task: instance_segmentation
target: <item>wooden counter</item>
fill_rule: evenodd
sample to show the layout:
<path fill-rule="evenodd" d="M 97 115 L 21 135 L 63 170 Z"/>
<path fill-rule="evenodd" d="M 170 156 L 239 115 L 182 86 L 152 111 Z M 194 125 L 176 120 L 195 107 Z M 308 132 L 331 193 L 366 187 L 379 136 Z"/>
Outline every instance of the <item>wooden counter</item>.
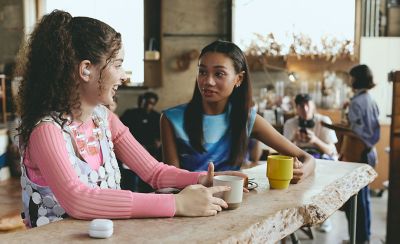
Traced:
<path fill-rule="evenodd" d="M 271 190 L 265 175 L 265 164 L 245 170 L 244 171 L 259 184 L 258 188 L 244 195 L 243 203 L 237 210 L 225 211 L 213 217 L 204 217 L 190 218 L 186 217 L 172 218 L 139 219 L 121 220 L 114 220 L 114 235 L 108 239 L 100 240 L 91 239 L 88 235 L 89 222 L 71 219 L 65 220 L 22 232 L 3 234 L 0 239 L 5 243 L 23 243 L 27 242 L 38 243 L 64 243 L 81 241 L 85 242 L 108 243 L 235 243 L 273 243 L 288 235 L 304 225 L 314 225 L 322 222 L 339 208 L 352 196 L 376 177 L 375 171 L 369 166 L 365 164 L 338 162 L 318 160 L 315 174 L 299 184 L 291 185 L 287 190 Z"/>

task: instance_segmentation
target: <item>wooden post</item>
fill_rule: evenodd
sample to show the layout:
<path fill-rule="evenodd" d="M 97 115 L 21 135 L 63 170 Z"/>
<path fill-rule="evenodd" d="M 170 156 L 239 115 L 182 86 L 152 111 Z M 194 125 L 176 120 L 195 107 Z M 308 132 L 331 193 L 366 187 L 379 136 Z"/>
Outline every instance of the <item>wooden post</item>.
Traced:
<path fill-rule="evenodd" d="M 398 239 L 400 222 L 400 154 L 400 71 L 395 71 L 397 72 L 392 72 L 390 76 L 393 83 L 393 90 L 392 113 L 390 148 L 389 182 L 388 208 L 387 215 L 387 228 L 386 243 L 398 243 Z"/>
<path fill-rule="evenodd" d="M 0 90 L 2 102 L 2 117 L 4 125 L 7 126 L 7 118 L 6 101 L 6 76 L 4 74 L 0 74 L 0 78 L 1 82 L 0 84 L 1 86 Z"/>

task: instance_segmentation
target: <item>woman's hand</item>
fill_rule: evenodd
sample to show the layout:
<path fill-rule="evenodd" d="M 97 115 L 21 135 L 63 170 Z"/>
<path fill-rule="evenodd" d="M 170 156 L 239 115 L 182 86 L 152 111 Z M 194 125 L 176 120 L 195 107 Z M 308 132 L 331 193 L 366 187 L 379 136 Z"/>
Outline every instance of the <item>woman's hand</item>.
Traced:
<path fill-rule="evenodd" d="M 176 209 L 175 216 L 211 216 L 215 215 L 223 209 L 221 208 L 227 208 L 228 206 L 226 202 L 222 199 L 212 195 L 219 192 L 228 191 L 231 189 L 229 186 L 217 186 L 208 188 L 202 185 L 192 185 L 185 188 L 178 194 L 174 195 L 175 199 Z"/>
<path fill-rule="evenodd" d="M 214 172 L 214 165 L 211 161 L 208 166 L 208 171 L 206 175 L 201 175 L 198 180 L 198 183 L 204 186 L 208 187 L 213 185 L 213 179 L 214 175 L 231 175 L 241 177 L 245 179 L 247 179 L 247 175 L 239 171 L 230 171 Z M 243 188 L 244 192 L 248 192 L 247 188 Z"/>
<path fill-rule="evenodd" d="M 208 171 L 206 175 L 201 175 L 198 180 L 198 184 L 200 184 L 204 186 L 208 187 L 213 185 L 213 178 L 215 174 L 214 171 L 214 165 L 211 161 L 208 166 Z"/>
<path fill-rule="evenodd" d="M 298 183 L 301 179 L 303 175 L 304 174 L 302 169 L 303 167 L 303 163 L 296 157 L 294 157 L 293 170 L 293 177 L 291 181 L 292 184 L 294 184 Z"/>
<path fill-rule="evenodd" d="M 303 160 L 303 162 L 298 159 L 297 157 L 294 158 L 293 171 L 293 177 L 291 181 L 292 184 L 296 184 L 314 172 L 315 164 L 315 160 L 311 155 L 307 154 L 307 155 Z"/>

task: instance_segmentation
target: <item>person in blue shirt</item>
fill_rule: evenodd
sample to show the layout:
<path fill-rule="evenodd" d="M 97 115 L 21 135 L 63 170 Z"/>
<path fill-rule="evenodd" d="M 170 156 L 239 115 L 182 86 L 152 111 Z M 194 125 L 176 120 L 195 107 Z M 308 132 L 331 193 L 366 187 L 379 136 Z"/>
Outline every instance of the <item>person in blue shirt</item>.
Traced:
<path fill-rule="evenodd" d="M 213 162 L 216 171 L 231 170 L 239 170 L 246 157 L 249 138 L 252 137 L 268 145 L 284 155 L 296 157 L 294 165 L 294 175 L 292 183 L 296 183 L 310 175 L 314 171 L 315 163 L 313 157 L 296 146 L 278 132 L 252 108 L 251 84 L 248 65 L 244 53 L 234 43 L 225 41 L 216 41 L 203 48 L 200 54 L 198 64 L 198 70 L 192 99 L 187 103 L 165 110 L 161 118 L 161 134 L 163 157 L 164 161 L 177 167 L 186 169 L 190 171 L 198 171 L 207 170 L 208 162 Z"/>
<path fill-rule="evenodd" d="M 348 121 L 351 129 L 364 143 L 366 147 L 360 156 L 360 162 L 368 164 L 374 167 L 377 161 L 377 155 L 375 145 L 379 140 L 380 136 L 379 114 L 379 110 L 377 105 L 368 92 L 371 89 L 375 86 L 372 73 L 367 65 L 362 64 L 354 67 L 350 70 L 351 81 L 352 87 L 354 91 L 354 95 L 351 99 L 348 112 Z M 357 218 L 356 241 L 358 243 L 368 243 L 370 239 L 370 227 L 371 223 L 370 202 L 370 198 L 368 186 L 367 186 L 360 190 L 357 196 Z M 350 218 L 350 205 L 348 202 L 345 206 L 345 210 L 348 221 Z"/>
<path fill-rule="evenodd" d="M 351 69 L 350 73 L 352 80 L 352 87 L 355 93 L 349 105 L 348 120 L 350 127 L 355 134 L 357 134 L 367 147 L 362 156 L 364 163 L 367 163 L 374 167 L 377 160 L 377 156 L 375 148 L 375 144 L 379 141 L 380 135 L 379 110 L 377 105 L 368 92 L 368 90 L 372 89 L 375 85 L 371 71 L 367 65 L 358 65 Z"/>

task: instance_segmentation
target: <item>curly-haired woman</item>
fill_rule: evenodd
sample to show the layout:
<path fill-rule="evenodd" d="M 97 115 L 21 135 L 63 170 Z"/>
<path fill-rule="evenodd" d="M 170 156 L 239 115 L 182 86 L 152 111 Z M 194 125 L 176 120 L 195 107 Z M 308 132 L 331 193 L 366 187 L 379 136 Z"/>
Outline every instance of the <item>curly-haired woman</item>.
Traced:
<path fill-rule="evenodd" d="M 157 162 L 132 136 L 116 116 L 104 106 L 112 103 L 118 87 L 126 78 L 122 65 L 124 57 L 121 35 L 108 25 L 98 20 L 86 17 L 72 17 L 69 13 L 56 10 L 43 17 L 32 34 L 26 48 L 25 62 L 22 66 L 23 81 L 19 93 L 19 112 L 21 117 L 20 136 L 20 145 L 23 158 L 21 180 L 25 222 L 32 227 L 43 225 L 69 216 L 80 219 L 107 218 L 164 217 L 177 215 L 186 216 L 207 216 L 216 214 L 228 205 L 222 200 L 211 195 L 216 192 L 230 190 L 223 186 L 206 188 L 213 176 L 213 166 L 208 173 L 193 173 Z M 115 155 L 154 188 L 172 187 L 185 188 L 178 194 L 143 194 L 120 190 L 120 174 Z M 202 185 L 185 187 L 197 183 Z"/>

